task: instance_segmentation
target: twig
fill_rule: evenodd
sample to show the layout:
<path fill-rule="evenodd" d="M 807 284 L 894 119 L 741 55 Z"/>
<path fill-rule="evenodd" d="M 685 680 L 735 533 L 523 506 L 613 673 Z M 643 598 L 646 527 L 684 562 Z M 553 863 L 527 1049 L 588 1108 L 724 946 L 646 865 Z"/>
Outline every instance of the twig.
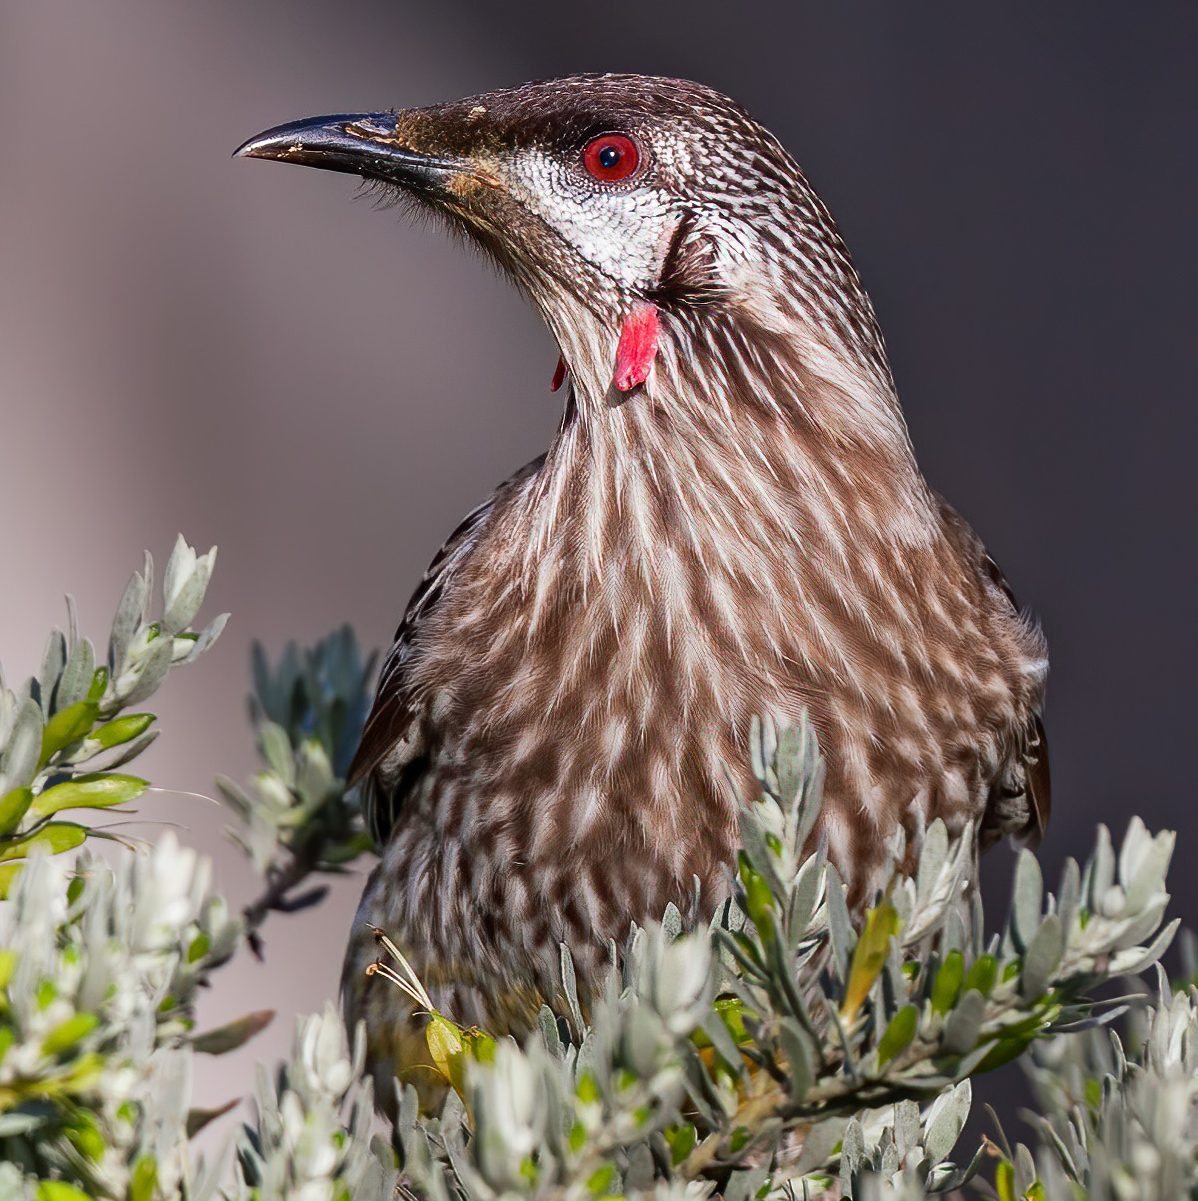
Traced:
<path fill-rule="evenodd" d="M 287 847 L 290 858 L 285 866 L 272 865 L 267 872 L 267 886 L 261 894 L 243 909 L 247 942 L 256 958 L 264 959 L 264 945 L 259 930 L 270 911 L 293 912 L 317 902 L 327 893 L 327 886 L 321 885 L 296 898 L 288 895 L 316 869 L 318 862 L 318 840 L 312 840 L 298 847 Z"/>

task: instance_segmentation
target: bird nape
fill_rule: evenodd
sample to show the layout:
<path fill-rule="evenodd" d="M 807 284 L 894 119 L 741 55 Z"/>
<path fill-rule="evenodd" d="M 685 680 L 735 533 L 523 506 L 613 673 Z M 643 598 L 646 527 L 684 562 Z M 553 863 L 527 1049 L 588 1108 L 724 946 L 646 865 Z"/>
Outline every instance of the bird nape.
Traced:
<path fill-rule="evenodd" d="M 386 661 L 353 771 L 383 857 L 366 888 L 352 934 L 345 980 L 349 1016 L 365 1019 L 381 1099 L 398 1062 L 409 1075 L 425 1053 L 393 990 L 365 987 L 377 926 L 400 945 L 438 1005 L 460 1021 L 519 1034 L 558 990 L 561 943 L 571 948 L 583 995 L 630 924 L 659 918 L 669 901 L 709 913 L 728 894 L 739 803 L 754 794 L 745 743 L 754 714 L 792 723 L 809 711 L 828 764 L 819 833 L 859 907 L 883 884 L 886 839 L 901 826 L 912 849 L 935 817 L 985 846 L 1004 834 L 1034 842 L 1048 817 L 1047 757 L 1040 720 L 1046 648 L 971 529 L 925 482 L 916 464 L 872 308 L 830 215 L 781 143 L 728 98 L 693 82 L 628 75 L 590 75 L 547 81 L 414 110 L 314 118 L 263 132 L 237 153 L 359 174 L 434 210 L 475 238 L 532 300 L 558 344 L 567 386 L 563 423 L 545 454 L 513 475 L 448 538 L 410 601 Z"/>

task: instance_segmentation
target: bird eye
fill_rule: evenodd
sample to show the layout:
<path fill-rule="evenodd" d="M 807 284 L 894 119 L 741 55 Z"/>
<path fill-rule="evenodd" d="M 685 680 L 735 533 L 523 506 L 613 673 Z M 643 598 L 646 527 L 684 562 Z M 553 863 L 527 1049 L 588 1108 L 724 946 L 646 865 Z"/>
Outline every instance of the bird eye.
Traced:
<path fill-rule="evenodd" d="M 636 171 L 640 161 L 640 154 L 637 144 L 629 137 L 619 134 L 606 134 L 592 139 L 583 150 L 583 165 L 592 178 L 605 182 L 616 182 L 626 179 Z"/>

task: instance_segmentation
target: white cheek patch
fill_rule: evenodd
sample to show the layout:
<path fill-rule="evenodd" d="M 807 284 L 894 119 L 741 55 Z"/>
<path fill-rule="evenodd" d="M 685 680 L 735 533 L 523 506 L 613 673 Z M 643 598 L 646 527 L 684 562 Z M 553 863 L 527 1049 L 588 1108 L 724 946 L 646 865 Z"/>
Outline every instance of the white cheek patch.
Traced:
<path fill-rule="evenodd" d="M 630 190 L 603 189 L 571 176 L 570 170 L 550 156 L 538 151 L 526 151 L 517 158 L 506 181 L 514 198 L 531 211 L 598 270 L 629 289 L 653 284 L 659 264 L 663 239 L 667 239 L 674 220 L 668 195 L 651 188 L 634 188 Z"/>

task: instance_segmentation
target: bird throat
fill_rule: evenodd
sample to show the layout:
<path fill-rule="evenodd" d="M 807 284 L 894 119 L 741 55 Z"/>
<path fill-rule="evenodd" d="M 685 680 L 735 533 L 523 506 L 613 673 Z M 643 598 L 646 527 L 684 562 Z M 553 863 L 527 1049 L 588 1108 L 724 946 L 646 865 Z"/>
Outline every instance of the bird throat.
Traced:
<path fill-rule="evenodd" d="M 611 383 L 616 391 L 625 395 L 644 385 L 648 380 L 658 353 L 661 337 L 661 321 L 658 308 L 654 303 L 636 302 L 621 322 Z M 550 392 L 557 392 L 563 384 L 569 371 L 565 358 L 560 355 L 550 383 Z"/>

